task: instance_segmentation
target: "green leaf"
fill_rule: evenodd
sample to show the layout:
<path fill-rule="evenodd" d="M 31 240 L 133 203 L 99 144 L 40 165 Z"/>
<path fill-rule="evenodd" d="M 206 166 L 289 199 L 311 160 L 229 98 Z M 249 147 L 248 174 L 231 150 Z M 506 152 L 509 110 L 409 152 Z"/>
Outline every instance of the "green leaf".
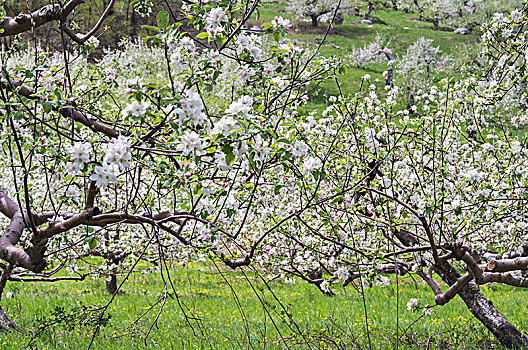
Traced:
<path fill-rule="evenodd" d="M 55 89 L 54 91 L 54 95 L 56 96 L 58 100 L 62 101 L 63 97 L 62 93 L 59 89 Z"/>
<path fill-rule="evenodd" d="M 233 153 L 233 147 L 229 145 L 224 145 L 223 147 L 222 145 L 222 150 L 226 155 L 225 160 L 226 158 L 226 163 L 229 165 L 231 165 L 235 159 L 235 155 Z"/>
<path fill-rule="evenodd" d="M 326 173 L 323 171 L 315 171 L 314 170 L 313 175 L 316 180 L 322 180 L 326 177 Z"/>
<path fill-rule="evenodd" d="M 343 197 L 344 196 L 340 195 L 338 196 L 331 201 L 331 204 L 342 203 L 343 201 Z"/>
<path fill-rule="evenodd" d="M 45 112 L 46 113 L 50 113 L 52 109 L 52 104 L 48 102 L 42 102 L 42 106 Z"/>
<path fill-rule="evenodd" d="M 89 243 L 89 247 L 91 250 L 95 249 L 95 248 L 97 245 L 97 239 L 94 237 L 93 236 Z"/>
<path fill-rule="evenodd" d="M 148 29 L 153 30 L 157 32 L 160 32 L 160 29 L 158 27 L 147 25 L 142 25 L 142 27 L 140 28 L 144 29 Z"/>
<path fill-rule="evenodd" d="M 231 165 L 235 159 L 235 155 L 231 152 L 227 154 L 226 155 L 226 163 L 229 165 Z"/>
<path fill-rule="evenodd" d="M 161 11 L 157 14 L 156 19 L 157 23 L 159 28 L 166 28 L 169 22 L 169 15 L 167 11 Z"/>
<path fill-rule="evenodd" d="M 84 243 L 88 244 L 88 245 L 90 249 L 91 250 L 95 249 L 97 245 L 98 241 L 94 236 L 89 236 L 84 239 Z"/>
<path fill-rule="evenodd" d="M 24 115 L 25 114 L 21 111 L 18 111 L 14 113 L 14 118 L 15 120 L 19 120 L 23 119 Z"/>
<path fill-rule="evenodd" d="M 202 77 L 198 76 L 197 78 L 200 83 L 200 87 L 202 91 L 204 89 L 204 85 L 205 85 L 203 80 Z"/>
<path fill-rule="evenodd" d="M 210 35 L 206 32 L 203 32 L 199 33 L 196 37 L 199 39 L 204 39 L 208 37 Z"/>
<path fill-rule="evenodd" d="M 178 22 L 171 24 L 169 27 L 170 30 L 173 31 L 177 30 L 181 25 L 182 27 L 182 23 L 181 22 Z"/>

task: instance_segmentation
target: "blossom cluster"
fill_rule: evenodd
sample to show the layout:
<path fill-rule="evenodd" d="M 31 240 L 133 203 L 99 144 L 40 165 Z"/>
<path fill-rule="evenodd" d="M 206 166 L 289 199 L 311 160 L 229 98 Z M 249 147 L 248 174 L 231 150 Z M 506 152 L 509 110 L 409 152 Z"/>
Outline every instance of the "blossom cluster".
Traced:
<path fill-rule="evenodd" d="M 130 152 L 131 144 L 127 137 L 121 136 L 109 143 L 106 147 L 102 165 L 95 167 L 94 172 L 89 178 L 91 180 L 96 182 L 96 187 L 103 188 L 111 184 L 116 183 L 118 179 L 119 171 L 130 167 L 131 154 Z"/>
<path fill-rule="evenodd" d="M 209 13 L 206 18 L 207 23 L 206 30 L 209 34 L 214 36 L 216 34 L 223 31 L 222 23 L 228 22 L 229 19 L 226 12 L 222 8 L 218 7 L 212 9 Z"/>

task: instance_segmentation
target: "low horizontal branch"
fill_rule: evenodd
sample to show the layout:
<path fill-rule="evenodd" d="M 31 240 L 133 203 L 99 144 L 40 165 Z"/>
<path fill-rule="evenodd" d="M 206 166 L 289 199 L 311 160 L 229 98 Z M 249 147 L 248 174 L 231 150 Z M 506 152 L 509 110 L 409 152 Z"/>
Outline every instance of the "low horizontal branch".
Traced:
<path fill-rule="evenodd" d="M 6 37 L 16 35 L 31 30 L 32 28 L 36 28 L 53 21 L 59 21 L 64 22 L 68 16 L 76 7 L 84 2 L 84 0 L 71 0 L 63 7 L 57 4 L 53 5 L 47 5 L 29 14 L 25 13 L 21 13 L 15 17 L 4 17 L 0 19 L 0 29 L 4 29 L 0 33 L 0 37 Z"/>
<path fill-rule="evenodd" d="M 53 277 L 22 277 L 14 275 L 9 277 L 8 279 L 9 281 L 24 282 L 46 282 L 69 281 L 82 281 L 86 279 L 86 277 L 90 275 L 91 274 L 84 274 L 80 276 L 75 276 Z"/>

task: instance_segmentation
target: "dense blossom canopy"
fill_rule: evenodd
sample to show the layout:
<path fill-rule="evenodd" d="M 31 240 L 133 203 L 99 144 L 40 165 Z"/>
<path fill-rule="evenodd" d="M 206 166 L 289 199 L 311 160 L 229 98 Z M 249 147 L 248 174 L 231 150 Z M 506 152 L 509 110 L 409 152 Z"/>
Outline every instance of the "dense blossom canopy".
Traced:
<path fill-rule="evenodd" d="M 107 52 L 96 65 L 87 62 L 84 50 L 90 51 L 98 44 L 93 39 L 71 57 L 40 50 L 29 53 L 2 52 L 1 174 L 0 209 L 10 224 L 0 240 L 0 257 L 16 267 L 38 272 L 65 262 L 72 274 L 84 268 L 78 258 L 91 254 L 121 253 L 128 257 L 118 263 L 89 267 L 94 276 L 107 275 L 133 265 L 136 256 L 171 257 L 181 262 L 211 258 L 234 268 L 253 264 L 271 275 L 298 276 L 331 295 L 337 283 L 346 284 L 367 274 L 374 283 L 387 286 L 389 280 L 381 273 L 399 271 L 415 273 L 430 285 L 440 305 L 448 301 L 467 283 L 499 282 L 525 286 L 519 272 L 527 267 L 527 258 L 513 265 L 506 260 L 528 241 L 525 209 L 528 172 L 526 143 L 522 127 L 528 123 L 525 82 L 528 53 L 525 34 L 526 8 L 508 15 L 498 14 L 481 28 L 485 68 L 458 80 L 446 79 L 413 92 L 413 102 L 410 106 L 396 81 L 378 82 L 365 75 L 353 95 L 345 91 L 328 98 L 325 110 L 306 112 L 308 97 L 324 80 L 335 79 L 338 85 L 342 59 L 321 56 L 284 38 L 290 22 L 279 17 L 252 29 L 243 26 L 257 5 L 224 0 L 215 2 L 186 2 L 183 9 L 195 34 L 189 34 L 166 12 L 160 12 L 147 44 L 125 41 L 120 51 Z M 440 290 L 430 275 L 451 259 L 464 263 L 468 272 L 445 293 Z M 423 39 L 411 51 L 421 51 L 411 65 L 428 67 L 439 62 L 439 50 Z"/>

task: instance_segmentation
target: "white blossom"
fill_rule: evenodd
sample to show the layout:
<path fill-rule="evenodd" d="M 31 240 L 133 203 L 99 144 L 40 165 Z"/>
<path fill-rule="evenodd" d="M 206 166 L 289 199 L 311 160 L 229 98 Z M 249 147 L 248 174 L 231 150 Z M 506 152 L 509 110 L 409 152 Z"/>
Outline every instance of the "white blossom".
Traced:
<path fill-rule="evenodd" d="M 349 269 L 343 266 L 341 267 L 339 267 L 335 273 L 335 276 L 340 279 L 345 280 L 349 278 L 350 276 Z"/>
<path fill-rule="evenodd" d="M 308 147 L 307 146 L 303 141 L 296 141 L 293 147 L 292 151 L 292 155 L 296 157 L 301 157 L 306 155 Z"/>
<path fill-rule="evenodd" d="M 417 308 L 419 304 L 419 299 L 415 298 L 411 298 L 407 303 L 407 310 L 410 311 L 415 311 Z"/>
<path fill-rule="evenodd" d="M 178 150 L 182 151 L 184 156 L 190 156 L 197 157 L 205 154 L 206 152 L 204 148 L 203 140 L 200 137 L 200 135 L 193 131 L 187 131 L 183 137 L 182 136 L 181 143 L 177 146 Z"/>
<path fill-rule="evenodd" d="M 96 166 L 93 174 L 88 178 L 91 180 L 96 182 L 96 187 L 103 188 L 109 185 L 117 182 L 118 166 L 115 164 L 110 164 L 105 162 L 100 166 Z"/>
<path fill-rule="evenodd" d="M 219 7 L 215 8 L 213 8 L 209 13 L 206 18 L 207 24 L 207 31 L 218 31 L 221 27 L 222 23 L 224 23 L 228 21 L 228 17 L 225 11 Z"/>
<path fill-rule="evenodd" d="M 302 168 L 304 173 L 311 173 L 318 169 L 322 168 L 322 162 L 319 158 L 311 157 L 307 157 L 304 162 L 303 164 L 303 168 Z"/>
<path fill-rule="evenodd" d="M 147 101 L 142 101 L 138 103 L 135 99 L 133 102 L 127 105 L 123 111 L 124 115 L 126 116 L 131 115 L 135 117 L 138 117 L 146 113 L 146 112 L 148 108 L 151 104 L 151 102 Z"/>

